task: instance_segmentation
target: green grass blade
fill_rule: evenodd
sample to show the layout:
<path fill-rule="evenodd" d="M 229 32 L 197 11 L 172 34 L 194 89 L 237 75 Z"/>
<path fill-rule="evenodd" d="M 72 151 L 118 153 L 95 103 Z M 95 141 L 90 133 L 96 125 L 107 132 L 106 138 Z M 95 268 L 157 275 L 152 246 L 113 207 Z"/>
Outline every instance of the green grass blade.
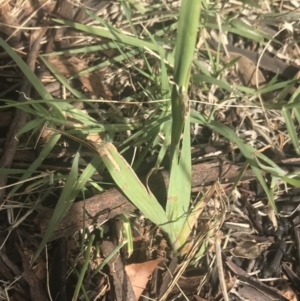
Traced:
<path fill-rule="evenodd" d="M 127 242 L 127 246 L 126 244 L 127 250 L 127 257 L 130 257 L 132 254 L 134 249 L 133 248 L 133 238 L 132 233 L 130 220 L 128 215 L 126 214 L 122 214 L 120 217 L 123 227 L 123 232 L 124 238 Z"/>
<path fill-rule="evenodd" d="M 282 109 L 282 114 L 284 118 L 289 135 L 291 140 L 294 147 L 295 152 L 299 155 L 300 153 L 300 148 L 298 136 L 295 127 L 290 111 L 294 113 L 299 124 L 300 120 L 300 113 L 299 109 L 300 109 L 299 99 L 300 91 L 300 87 L 298 87 L 291 97 L 287 105 L 284 105 Z"/>
<path fill-rule="evenodd" d="M 95 65 L 91 67 L 81 71 L 74 75 L 69 78 L 72 79 L 77 78 L 88 73 L 90 73 L 98 70 L 105 67 L 110 66 L 113 64 L 115 64 L 131 58 L 140 53 L 136 50 L 132 50 L 127 52 L 126 52 L 111 58 L 110 59 Z"/>
<path fill-rule="evenodd" d="M 164 140 L 159 152 L 156 162 L 155 167 L 159 167 L 161 164 L 167 152 L 169 146 L 171 142 L 171 136 L 172 120 L 170 119 L 162 124 L 161 129 L 161 130 L 164 135 Z"/>
<path fill-rule="evenodd" d="M 30 131 L 32 130 L 36 131 L 34 130 L 40 129 L 45 122 L 45 120 L 43 119 L 33 119 L 25 124 L 22 128 L 16 135 L 16 137 L 18 137 L 25 133 Z"/>
<path fill-rule="evenodd" d="M 208 124 L 208 121 L 201 115 L 199 113 L 193 112 L 191 117 L 192 122 L 199 123 L 203 125 L 209 126 L 212 130 L 217 132 L 228 139 L 230 141 L 236 144 L 247 160 L 252 169 L 265 192 L 268 198 L 270 204 L 275 212 L 277 214 L 277 209 L 272 194 L 269 189 L 262 174 L 259 166 L 255 158 L 255 156 L 262 158 L 267 162 L 270 163 L 272 162 L 274 164 L 271 160 L 256 151 L 250 144 L 246 144 L 243 140 L 238 137 L 235 132 L 225 125 L 218 122 L 211 120 Z"/>
<path fill-rule="evenodd" d="M 53 21 L 54 21 L 60 24 L 67 25 L 76 29 L 92 34 L 110 39 L 114 40 L 115 41 L 123 43 L 130 46 L 148 48 L 155 51 L 157 50 L 156 46 L 152 43 L 151 42 L 129 36 L 123 33 L 121 33 L 114 31 L 112 34 L 107 28 L 101 27 L 97 27 L 89 26 L 66 20 L 53 19 Z"/>
<path fill-rule="evenodd" d="M 24 180 L 28 179 L 32 174 L 32 173 L 36 171 L 36 169 L 40 166 L 43 161 L 48 155 L 53 148 L 57 143 L 60 138 L 60 135 L 56 134 L 55 134 L 51 136 L 49 140 L 43 148 L 37 159 L 32 163 L 28 169 L 22 176 L 19 180 L 21 182 Z M 9 197 L 13 196 L 16 192 L 22 185 L 23 184 L 18 184 L 9 192 L 8 197 Z"/>
<path fill-rule="evenodd" d="M 215 85 L 229 92 L 235 92 L 235 91 L 225 79 L 219 80 L 211 76 L 209 76 L 202 74 L 195 74 L 197 75 L 193 75 L 192 78 L 193 82 L 200 84 L 203 82 L 213 84 L 211 85 Z"/>
<path fill-rule="evenodd" d="M 92 234 L 89 239 L 89 241 L 86 252 L 83 265 L 80 273 L 78 279 L 75 289 L 74 293 L 73 294 L 72 301 L 77 301 L 78 299 L 79 292 L 83 282 L 83 280 L 89 264 L 90 262 L 90 256 L 93 245 L 94 240 L 96 235 Z"/>
<path fill-rule="evenodd" d="M 146 217 L 159 226 L 168 233 L 170 233 L 168 224 L 168 220 L 165 213 L 163 209 L 156 199 L 154 195 L 144 187 L 132 169 L 128 164 L 124 158 L 120 155 L 114 146 L 110 143 L 104 143 L 100 145 L 97 145 L 91 142 L 93 146 L 97 151 L 107 169 L 114 180 L 121 190 L 135 206 L 141 210 Z"/>
<path fill-rule="evenodd" d="M 284 118 L 286 127 L 288 131 L 289 135 L 290 138 L 294 147 L 295 152 L 299 155 L 300 153 L 299 142 L 298 137 L 293 120 L 292 121 L 291 115 L 287 109 L 285 105 L 282 109 L 282 114 Z"/>
<path fill-rule="evenodd" d="M 67 49 L 63 50 L 40 54 L 41 57 L 54 56 L 64 55 L 68 56 L 76 54 L 87 53 L 94 52 L 98 52 L 112 49 L 117 48 L 117 47 L 114 42 L 109 42 L 109 43 L 97 45 L 86 45 L 82 47 L 76 48 Z M 125 46 L 125 44 L 122 45 Z"/>
<path fill-rule="evenodd" d="M 172 116 L 173 120 L 172 127 L 171 156 L 171 158 L 180 140 L 189 104 L 187 94 L 190 76 L 191 66 L 193 60 L 196 40 L 198 29 L 201 6 L 201 0 L 182 0 L 179 18 L 178 31 L 176 41 L 174 71 L 174 79 L 175 85 L 173 86 L 171 99 L 172 105 Z"/>
<path fill-rule="evenodd" d="M 36 252 L 31 262 L 31 264 L 36 260 L 42 251 L 53 233 L 55 229 L 62 219 L 72 204 L 74 200 L 74 190 L 76 186 L 78 178 L 79 152 L 77 152 L 74 158 L 72 166 L 66 182 L 54 211 L 48 227 Z"/>
<path fill-rule="evenodd" d="M 96 275 L 99 271 L 101 271 L 106 264 L 110 261 L 117 252 L 119 252 L 119 251 L 127 242 L 128 241 L 124 240 L 109 254 L 110 255 L 106 257 L 102 262 L 96 269 L 93 273 L 92 276 L 92 277 Z"/>
<path fill-rule="evenodd" d="M 187 217 L 190 199 L 191 187 L 191 165 L 190 142 L 189 99 L 187 94 L 197 34 L 199 22 L 201 5 L 201 1 L 197 0 L 182 0 L 181 5 L 175 51 L 174 74 L 174 84 L 171 95 L 172 111 L 172 121 L 171 144 L 170 154 L 171 164 L 170 182 L 168 192 L 168 196 L 166 212 L 168 218 L 171 223 L 172 232 L 170 232 L 171 244 L 178 242 L 174 249 L 177 250 L 181 247 L 186 237 L 178 240 L 178 236 Z M 183 129 L 184 129 L 183 144 L 181 156 L 179 156 L 179 145 Z"/>
<path fill-rule="evenodd" d="M 179 161 L 173 160 L 169 186 L 168 193 L 168 198 L 167 202 L 166 213 L 173 229 L 172 233 L 174 233 L 175 237 L 172 237 L 171 242 L 175 250 L 179 250 L 185 243 L 189 233 L 188 232 L 186 237 L 178 234 L 182 232 L 182 230 L 187 219 L 190 204 L 191 192 L 191 155 L 190 126 L 190 118 L 188 117 L 186 121 L 183 138 L 182 152 Z M 178 158 L 176 153 L 174 158 Z M 187 229 L 191 231 L 192 227 Z"/>
<path fill-rule="evenodd" d="M 44 86 L 34 73 L 29 67 L 13 49 L 1 38 L 0 39 L 0 46 L 8 53 L 18 66 L 29 81 L 43 99 L 52 99 L 52 97 L 48 92 Z M 65 119 L 65 117 L 61 109 L 55 104 L 53 104 L 54 110 L 54 115 L 59 118 Z"/>

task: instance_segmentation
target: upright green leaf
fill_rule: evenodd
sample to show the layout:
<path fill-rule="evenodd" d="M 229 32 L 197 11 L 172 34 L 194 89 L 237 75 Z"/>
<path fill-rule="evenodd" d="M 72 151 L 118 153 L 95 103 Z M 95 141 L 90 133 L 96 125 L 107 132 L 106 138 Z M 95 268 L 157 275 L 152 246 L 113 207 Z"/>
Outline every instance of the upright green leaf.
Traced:
<path fill-rule="evenodd" d="M 191 194 L 191 162 L 190 139 L 190 114 L 188 92 L 188 88 L 198 29 L 201 5 L 201 1 L 197 0 L 183 0 L 181 5 L 175 51 L 174 74 L 174 84 L 171 97 L 172 111 L 172 126 L 170 155 L 171 163 L 170 184 L 169 184 L 167 205 L 166 212 L 172 228 L 171 237 L 171 243 L 177 243 L 175 247 L 177 251 L 184 243 L 186 238 L 178 237 L 187 218 Z M 184 129 L 182 150 L 180 156 L 180 141 L 183 129 Z"/>
<path fill-rule="evenodd" d="M 175 152 L 175 148 L 178 144 L 181 136 L 189 104 L 187 97 L 187 93 L 190 76 L 191 66 L 193 60 L 196 40 L 200 16 L 201 2 L 200 0 L 182 0 L 180 12 L 175 52 L 174 73 L 174 79 L 175 85 L 173 86 L 171 99 L 172 103 L 172 116 L 173 120 L 172 129 L 172 139 L 171 146 L 172 144 L 171 154 Z"/>
<path fill-rule="evenodd" d="M 175 250 L 180 249 L 186 241 L 186 237 L 187 239 L 189 233 L 184 233 L 188 235 L 186 236 L 178 236 L 182 231 L 183 227 L 187 220 L 189 213 L 190 202 L 191 194 L 191 169 L 190 126 L 190 119 L 189 116 L 186 120 L 185 128 L 184 132 L 182 150 L 179 162 L 177 160 L 173 160 L 169 186 L 166 213 L 171 224 L 170 224 L 173 230 L 172 232 L 175 236 L 171 238 L 172 245 L 176 242 L 174 246 Z M 190 232 L 193 228 L 189 228 Z M 175 152 L 175 159 L 177 155 Z"/>

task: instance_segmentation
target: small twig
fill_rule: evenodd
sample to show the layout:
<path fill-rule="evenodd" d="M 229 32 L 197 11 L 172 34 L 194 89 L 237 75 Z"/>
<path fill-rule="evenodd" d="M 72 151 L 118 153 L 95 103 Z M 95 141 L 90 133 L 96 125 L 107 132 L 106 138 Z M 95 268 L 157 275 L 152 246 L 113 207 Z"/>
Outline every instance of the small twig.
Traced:
<path fill-rule="evenodd" d="M 166 293 L 170 283 L 171 282 L 175 271 L 178 265 L 178 257 L 175 255 L 173 255 L 173 257 L 168 268 L 168 272 L 166 275 L 160 288 L 158 299 L 160 300 L 164 295 Z"/>
<path fill-rule="evenodd" d="M 218 231 L 215 236 L 215 244 L 216 256 L 216 260 L 218 271 L 219 278 L 221 290 L 225 301 L 229 301 L 226 285 L 224 277 L 224 273 L 222 259 L 221 240 L 221 235 L 220 231 Z"/>
<path fill-rule="evenodd" d="M 1 250 L 0 253 L 0 257 L 7 267 L 13 272 L 14 276 L 20 276 L 21 274 L 21 272 L 16 264 L 10 260 L 6 253 L 5 254 L 3 250 Z"/>
<path fill-rule="evenodd" d="M 16 137 L 16 135 L 25 124 L 29 116 L 26 112 L 16 108 L 16 112 L 8 133 L 6 139 L 3 150 L 3 155 L 0 161 L 0 168 L 9 168 L 14 158 L 19 141 Z M 27 59 L 27 63 L 30 69 L 34 72 L 36 59 L 40 48 L 42 38 L 47 30 L 47 28 L 43 28 L 31 48 Z M 31 87 L 31 83 L 26 77 L 26 75 L 23 75 L 22 84 L 20 89 L 21 93 L 18 98 L 18 102 L 26 102 L 26 97 L 30 97 Z M 5 187 L 7 180 L 7 175 L 2 174 L 0 177 L 0 187 Z M 5 190 L 0 190 L 0 203 L 2 203 Z"/>
<path fill-rule="evenodd" d="M 80 202 L 73 204 L 69 210 L 67 215 L 56 229 L 51 240 L 66 236 L 73 235 L 76 231 L 81 229 L 83 224 L 82 215 L 83 217 L 82 208 L 85 208 L 88 215 L 85 221 L 85 226 L 88 226 L 95 222 L 100 223 L 119 214 L 132 212 L 136 209 L 118 189 L 114 188 L 95 196 Z M 206 163 L 193 164 L 192 188 L 193 192 L 198 191 L 204 186 L 209 186 L 218 178 L 223 179 L 227 184 L 234 181 L 239 171 L 240 166 L 236 165 L 217 162 L 213 163 Z M 160 171 L 151 176 L 148 183 L 151 190 L 158 200 L 166 200 L 167 196 L 167 189 L 169 181 L 169 173 L 166 171 Z M 34 223 L 39 227 L 42 236 L 45 232 L 49 225 L 50 220 L 53 213 L 53 209 L 42 208 L 39 214 L 35 218 Z M 247 180 L 255 178 L 252 170 L 246 170 L 241 180 Z"/>
<path fill-rule="evenodd" d="M 22 260 L 23 270 L 24 268 L 23 276 L 30 288 L 30 292 L 31 300 L 36 301 L 46 301 L 48 300 L 47 295 L 40 280 L 39 280 L 34 271 L 30 267 L 29 262 L 23 251 L 21 247 L 17 244 L 16 246 Z"/>

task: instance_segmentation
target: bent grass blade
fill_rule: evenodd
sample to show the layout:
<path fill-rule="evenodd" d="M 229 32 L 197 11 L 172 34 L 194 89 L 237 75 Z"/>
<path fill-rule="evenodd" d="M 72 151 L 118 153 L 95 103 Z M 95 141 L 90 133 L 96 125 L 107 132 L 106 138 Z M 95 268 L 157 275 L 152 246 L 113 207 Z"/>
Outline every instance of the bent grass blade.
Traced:
<path fill-rule="evenodd" d="M 146 189 L 144 185 L 140 181 L 131 167 L 119 153 L 113 144 L 104 142 L 99 145 L 90 141 L 90 143 L 95 149 L 114 180 L 121 190 L 136 207 L 149 219 L 154 223 L 163 229 L 166 233 L 170 233 L 170 228 L 167 217 L 162 207 L 152 193 Z"/>

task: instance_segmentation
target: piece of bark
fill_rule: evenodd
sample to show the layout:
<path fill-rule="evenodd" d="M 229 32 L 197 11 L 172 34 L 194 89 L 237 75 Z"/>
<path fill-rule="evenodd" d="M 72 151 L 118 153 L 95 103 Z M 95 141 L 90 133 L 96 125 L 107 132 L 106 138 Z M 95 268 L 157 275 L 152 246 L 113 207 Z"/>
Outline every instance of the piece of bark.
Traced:
<path fill-rule="evenodd" d="M 85 226 L 87 227 L 93 224 L 100 224 L 107 220 L 123 213 L 133 212 L 135 209 L 134 205 L 129 202 L 117 189 L 113 188 L 101 194 L 96 195 L 83 201 L 78 202 L 72 205 L 67 214 L 54 232 L 51 240 L 57 239 L 66 236 L 70 236 L 83 227 L 83 212 L 85 212 Z M 34 218 L 34 223 L 38 225 L 42 236 L 48 227 L 50 221 L 52 217 L 53 210 L 51 209 L 43 208 L 41 212 Z"/>
<path fill-rule="evenodd" d="M 68 242 L 65 237 L 58 240 L 58 245 L 55 250 L 51 261 L 49 273 L 49 284 L 50 292 L 52 300 L 61 301 L 69 300 L 67 297 L 67 282 L 68 276 L 67 278 L 68 264 Z"/>
<path fill-rule="evenodd" d="M 38 279 L 33 269 L 31 268 L 30 267 L 29 262 L 24 253 L 22 249 L 18 244 L 17 247 L 19 253 L 21 257 L 24 270 L 23 275 L 24 278 L 28 284 L 30 289 L 30 293 L 31 299 L 33 301 L 48 301 L 48 299 L 46 291 L 43 287 L 43 286 L 42 282 Z"/>
<path fill-rule="evenodd" d="M 175 255 L 173 255 L 173 257 L 168 267 L 168 269 L 164 278 L 162 284 L 160 288 L 158 299 L 162 298 L 164 294 L 165 294 L 169 286 L 169 285 L 174 277 L 175 270 L 177 269 L 178 265 L 178 257 Z"/>
<path fill-rule="evenodd" d="M 110 271 L 110 275 L 112 276 L 113 280 L 115 299 L 117 301 L 137 301 L 130 281 L 125 271 L 123 263 L 119 251 L 112 256 L 112 257 L 107 263 L 109 267 Z M 101 245 L 101 249 L 103 253 L 104 257 L 108 257 L 116 248 L 118 246 L 109 241 L 104 241 Z"/>
<path fill-rule="evenodd" d="M 262 270 L 262 274 L 264 278 L 276 277 L 280 274 L 281 268 L 281 264 L 282 258 L 286 250 L 286 243 L 284 240 L 280 240 L 277 244 L 276 251 L 274 257 L 266 263 Z"/>
<path fill-rule="evenodd" d="M 234 290 L 238 295 L 241 298 L 245 298 L 242 300 L 246 300 L 265 301 L 274 301 L 274 299 L 270 298 L 269 297 L 253 287 L 243 282 L 239 282 L 235 288 Z"/>
<path fill-rule="evenodd" d="M 1 111 L 0 114 L 0 128 L 9 126 L 11 123 L 13 119 L 13 110 L 4 110 L 6 111 Z"/>
<path fill-rule="evenodd" d="M 255 288 L 258 292 L 259 291 L 264 294 L 269 298 L 271 298 L 271 300 L 284 301 L 288 301 L 286 298 L 281 295 L 279 291 L 274 288 L 269 287 L 265 284 L 254 278 L 250 276 L 243 270 L 239 267 L 235 265 L 229 257 L 226 258 L 226 263 L 229 268 L 237 275 L 240 280 Z"/>
<path fill-rule="evenodd" d="M 73 235 L 76 231 L 81 229 L 83 225 L 83 210 L 85 210 L 85 225 L 86 227 L 92 224 L 102 223 L 106 220 L 114 217 L 123 213 L 128 213 L 133 212 L 136 208 L 118 189 L 114 188 L 103 193 L 82 201 L 76 203 L 71 206 L 68 212 L 62 221 L 55 230 L 51 240 L 66 236 Z M 226 163 L 215 162 L 213 163 L 201 163 L 197 164 L 192 167 L 192 191 L 199 191 L 205 185 L 213 184 L 216 180 L 221 179 L 223 183 L 233 183 L 239 172 L 240 166 Z M 149 182 L 149 187 L 158 200 L 162 203 L 166 201 L 167 197 L 167 189 L 169 181 L 169 175 L 167 171 L 160 171 L 150 177 Z M 34 222 L 39 228 L 42 236 L 45 232 L 53 215 L 53 209 L 41 208 L 39 214 L 35 217 Z M 242 180 L 250 180 L 256 178 L 252 170 L 246 170 Z"/>

